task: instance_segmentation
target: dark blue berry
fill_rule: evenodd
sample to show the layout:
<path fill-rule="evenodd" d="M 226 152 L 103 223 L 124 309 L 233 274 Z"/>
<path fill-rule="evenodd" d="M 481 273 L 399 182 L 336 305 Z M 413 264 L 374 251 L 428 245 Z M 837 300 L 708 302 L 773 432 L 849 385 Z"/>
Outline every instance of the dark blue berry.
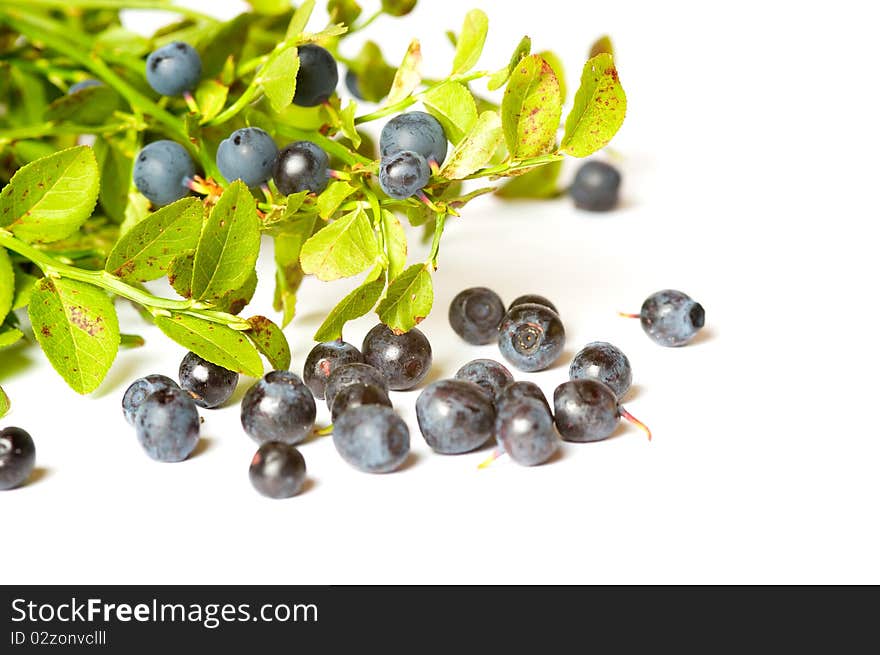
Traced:
<path fill-rule="evenodd" d="M 632 369 L 629 361 L 625 354 L 617 347 L 607 342 L 592 342 L 584 347 L 574 358 L 570 366 L 569 373 L 570 379 L 595 379 L 608 385 L 620 400 L 630 388 L 632 380 Z"/>
<path fill-rule="evenodd" d="M 133 165 L 133 181 L 138 190 L 154 204 L 158 206 L 167 205 L 188 195 L 189 190 L 186 182 L 196 174 L 195 165 L 186 150 L 175 141 L 161 140 L 146 145 L 138 154 Z"/>
<path fill-rule="evenodd" d="M 590 211 L 607 211 L 612 209 L 618 204 L 621 176 L 617 169 L 604 162 L 591 160 L 584 163 L 578 171 L 570 189 L 570 194 L 578 208 Z"/>
<path fill-rule="evenodd" d="M 558 359 L 565 345 L 565 330 L 557 313 L 543 305 L 526 303 L 511 308 L 505 316 L 499 329 L 499 348 L 503 356 L 515 367 L 520 370 L 530 372 L 546 369 Z"/>
<path fill-rule="evenodd" d="M 331 410 L 332 421 L 334 425 L 342 414 L 356 407 L 367 405 L 380 405 L 391 408 L 392 404 L 387 391 L 378 385 L 367 383 L 359 383 L 346 386 L 336 393 Z"/>
<path fill-rule="evenodd" d="M 379 177 L 380 187 L 392 199 L 403 199 L 408 198 L 421 191 L 428 183 L 431 173 L 428 163 L 420 154 L 412 151 L 401 151 L 382 159 L 380 165 Z"/>
<path fill-rule="evenodd" d="M 197 405 L 206 408 L 213 408 L 222 404 L 231 397 L 238 383 L 239 374 L 207 361 L 190 351 L 183 359 L 179 368 L 179 375 L 180 387 L 191 395 Z"/>
<path fill-rule="evenodd" d="M 534 294 L 527 294 L 519 297 L 510 303 L 508 310 L 523 304 L 537 304 L 542 305 L 550 309 L 559 314 L 557 307 L 548 299 L 542 295 Z"/>
<path fill-rule="evenodd" d="M 309 107 L 319 105 L 327 101 L 335 90 L 338 83 L 338 71 L 336 62 L 331 53 L 325 49 L 314 44 L 301 45 L 298 51 L 299 59 L 299 68 L 297 73 L 295 93 L 292 102 L 297 105 Z"/>
<path fill-rule="evenodd" d="M 559 441 L 554 424 L 554 420 L 545 403 L 533 398 L 526 397 L 501 403 L 498 407 L 495 425 L 495 435 L 499 447 L 517 463 L 526 466 L 534 466 L 545 462 L 555 453 L 559 446 Z"/>
<path fill-rule="evenodd" d="M 417 385 L 427 376 L 432 364 L 432 351 L 429 341 L 421 331 L 415 328 L 405 333 L 397 335 L 390 328 L 380 323 L 370 330 L 364 339 L 362 350 L 365 362 L 374 367 L 387 379 L 389 389 L 398 391 L 411 389 Z"/>
<path fill-rule="evenodd" d="M 691 341 L 705 324 L 705 312 L 702 306 L 684 293 L 674 290 L 663 290 L 653 294 L 644 301 L 639 315 L 642 327 L 651 339 L 663 346 L 676 347 L 685 345 Z"/>
<path fill-rule="evenodd" d="M 274 165 L 272 176 L 279 191 L 285 195 L 305 191 L 318 194 L 322 192 L 328 184 L 330 178 L 329 167 L 330 163 L 327 154 L 317 145 L 309 141 L 298 141 L 288 145 L 279 152 Z"/>
<path fill-rule="evenodd" d="M 289 371 L 273 371 L 267 374 L 247 391 L 241 403 L 241 423 L 246 433 L 258 443 L 273 441 L 294 444 L 302 442 L 312 430 L 316 416 L 316 406 L 314 398 L 310 390 L 297 375 Z"/>
<path fill-rule="evenodd" d="M 380 137 L 380 156 L 384 159 L 403 151 L 412 151 L 418 153 L 427 161 L 442 164 L 446 158 L 448 143 L 445 133 L 440 123 L 430 114 L 419 111 L 414 111 L 395 116 L 384 125 Z"/>
<path fill-rule="evenodd" d="M 252 187 L 265 183 L 272 175 L 278 153 L 278 149 L 272 137 L 262 129 L 255 127 L 237 129 L 228 138 L 223 140 L 218 147 L 216 161 L 221 174 L 229 181 L 242 180 L 247 186 Z"/>
<path fill-rule="evenodd" d="M 609 387 L 601 382 L 591 379 L 583 379 L 566 382 L 557 387 L 554 393 L 554 409 L 555 421 L 559 432 L 564 440 L 576 442 L 587 442 L 598 441 L 608 438 L 615 430 L 621 416 L 638 426 L 646 432 L 650 441 L 651 434 L 647 427 L 637 420 L 619 404 L 617 397 Z"/>
<path fill-rule="evenodd" d="M 175 96 L 194 89 L 200 81 L 202 70 L 202 64 L 198 52 L 188 44 L 181 42 L 173 42 L 156 50 L 149 55 L 146 65 L 146 72 L 147 82 L 157 93 L 167 96 Z"/>
<path fill-rule="evenodd" d="M 138 440 L 143 448 L 152 459 L 163 462 L 177 462 L 185 460 L 197 446 L 199 439 L 200 420 L 196 406 L 191 397 L 181 389 L 168 388 L 159 390 L 151 394 L 142 402 L 135 415 L 135 429 Z"/>
<path fill-rule="evenodd" d="M 307 356 L 303 370 L 303 380 L 317 399 L 323 399 L 325 394 L 325 386 L 332 371 L 337 367 L 351 363 L 363 363 L 363 356 L 355 346 L 341 340 L 326 342 L 316 344 Z"/>
<path fill-rule="evenodd" d="M 249 478 L 254 488 L 261 494 L 269 498 L 278 499 L 288 498 L 296 495 L 301 491 L 306 479 L 306 465 L 303 457 L 299 450 L 290 444 L 270 441 L 262 444 L 257 451 L 252 460 L 249 469 Z"/>
<path fill-rule="evenodd" d="M 345 387 L 357 384 L 368 384 L 378 386 L 387 392 L 389 390 L 387 378 L 377 369 L 373 366 L 362 362 L 354 362 L 334 367 L 331 371 L 325 386 L 325 399 L 328 409 L 331 409 L 336 395 Z"/>
<path fill-rule="evenodd" d="M 163 389 L 179 389 L 178 383 L 166 376 L 158 374 L 154 374 L 138 379 L 129 386 L 124 395 L 122 401 L 122 406 L 125 418 L 129 424 L 134 424 L 134 420 L 137 409 L 149 395 L 156 391 Z"/>
<path fill-rule="evenodd" d="M 498 407 L 507 402 L 528 398 L 540 401 L 546 408 L 549 413 L 551 410 L 550 405 L 544 393 L 535 383 L 528 381 L 517 381 L 510 384 L 505 387 L 495 402 Z"/>
<path fill-rule="evenodd" d="M 105 85 L 100 80 L 92 79 L 86 79 L 72 85 L 68 90 L 68 95 L 74 94 L 83 89 L 92 87 L 101 86 Z"/>
<path fill-rule="evenodd" d="M 462 366 L 455 375 L 455 379 L 463 380 L 474 383 L 484 389 L 492 400 L 497 399 L 508 385 L 514 382 L 513 376 L 509 370 L 498 362 L 490 359 L 476 359 Z"/>
<path fill-rule="evenodd" d="M 485 444 L 493 435 L 495 419 L 495 408 L 493 402 L 481 387 L 473 383 L 461 380 L 441 380 L 430 385 L 421 392 L 416 403 L 416 410 L 418 423 L 425 440 L 432 449 L 441 454 L 457 454 L 471 451 Z"/>
<path fill-rule="evenodd" d="M 35 462 L 35 447 L 32 437 L 25 431 L 16 427 L 8 427 L 0 431 L 0 491 L 12 489 L 21 485 L 29 478 L 33 470 Z"/>
<path fill-rule="evenodd" d="M 347 70 L 345 77 L 345 82 L 346 86 L 353 97 L 359 100 L 365 100 L 361 92 L 359 83 L 358 76 L 353 70 Z"/>
<path fill-rule="evenodd" d="M 333 441 L 337 450 L 344 460 L 358 470 L 370 473 L 386 473 L 396 470 L 406 461 L 410 448 L 410 438 L 407 424 L 392 410 L 382 405 L 363 405 L 346 411 L 334 422 Z"/>
<path fill-rule="evenodd" d="M 504 303 L 494 291 L 484 287 L 474 287 L 462 291 L 452 300 L 449 310 L 449 322 L 455 332 L 466 342 L 475 345 L 489 344 L 498 340 L 498 328 L 505 313 Z"/>

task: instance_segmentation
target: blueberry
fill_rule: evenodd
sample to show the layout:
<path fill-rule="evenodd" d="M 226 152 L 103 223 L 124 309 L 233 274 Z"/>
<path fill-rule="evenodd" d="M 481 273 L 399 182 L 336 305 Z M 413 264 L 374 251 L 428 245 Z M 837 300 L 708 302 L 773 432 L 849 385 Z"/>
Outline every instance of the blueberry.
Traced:
<path fill-rule="evenodd" d="M 317 399 L 323 399 L 325 394 L 325 386 L 332 371 L 337 367 L 350 363 L 363 363 L 363 356 L 355 346 L 340 340 L 315 344 L 306 359 L 303 371 L 303 379 Z"/>
<path fill-rule="evenodd" d="M 535 383 L 528 381 L 517 381 L 510 384 L 505 387 L 495 402 L 498 407 L 507 402 L 517 401 L 526 398 L 540 401 L 546 407 L 548 412 L 551 411 L 549 403 L 542 390 Z"/>
<path fill-rule="evenodd" d="M 384 324 L 379 324 L 369 331 L 363 342 L 362 351 L 366 363 L 376 368 L 387 379 L 389 389 L 398 391 L 411 389 L 417 385 L 427 376 L 432 364 L 432 350 L 429 342 L 423 333 L 415 328 L 398 336 Z"/>
<path fill-rule="evenodd" d="M 338 71 L 336 62 L 331 53 L 325 49 L 314 44 L 306 44 L 299 47 L 298 54 L 300 63 L 296 78 L 296 87 L 293 99 L 294 104 L 307 107 L 316 106 L 326 102 L 335 90 L 338 82 Z"/>
<path fill-rule="evenodd" d="M 312 430 L 316 416 L 316 405 L 312 393 L 299 376 L 289 371 L 273 371 L 267 374 L 247 391 L 241 403 L 241 422 L 245 432 L 258 443 L 273 441 L 294 444 L 302 442 Z"/>
<path fill-rule="evenodd" d="M 448 143 L 445 133 L 440 123 L 430 114 L 419 111 L 414 111 L 395 116 L 384 125 L 380 137 L 380 157 L 384 159 L 403 151 L 412 151 L 419 154 L 430 163 L 442 164 L 446 158 Z"/>
<path fill-rule="evenodd" d="M 432 449 L 441 454 L 457 454 L 471 451 L 485 444 L 493 435 L 495 416 L 494 404 L 481 387 L 473 383 L 461 380 L 441 380 L 430 385 L 421 392 L 416 403 L 416 411 L 418 423 L 425 440 Z"/>
<path fill-rule="evenodd" d="M 347 410 L 334 422 L 333 441 L 337 450 L 344 460 L 356 469 L 370 473 L 386 473 L 396 470 L 406 461 L 410 448 L 410 437 L 407 425 L 392 409 L 379 405 L 364 405 Z"/>
<path fill-rule="evenodd" d="M 101 86 L 105 85 L 100 80 L 92 79 L 86 79 L 72 85 L 68 90 L 68 95 L 74 94 L 83 89 L 92 87 Z"/>
<path fill-rule="evenodd" d="M 345 77 L 345 85 L 353 97 L 359 100 L 364 100 L 359 83 L 358 76 L 353 70 L 347 70 Z"/>
<path fill-rule="evenodd" d="M 556 313 L 559 314 L 557 307 L 548 299 L 542 295 L 532 294 L 527 294 L 519 297 L 510 303 L 508 310 L 509 310 L 519 305 L 526 304 L 537 304 L 542 305 L 550 309 Z"/>
<path fill-rule="evenodd" d="M 263 495 L 275 499 L 289 498 L 296 495 L 302 490 L 306 477 L 306 466 L 304 458 L 298 449 L 290 444 L 270 441 L 262 444 L 254 455 L 249 468 L 249 478 L 254 488 Z"/>
<path fill-rule="evenodd" d="M 196 174 L 195 165 L 186 150 L 175 141 L 161 140 L 150 143 L 139 152 L 134 162 L 133 173 L 134 184 L 141 193 L 157 206 L 167 205 L 186 196 L 189 192 L 186 182 Z"/>
<path fill-rule="evenodd" d="M 663 290 L 650 295 L 643 303 L 640 314 L 635 316 L 640 318 L 642 327 L 651 339 L 662 346 L 673 347 L 683 346 L 690 342 L 705 324 L 705 312 L 702 306 L 684 293 L 674 290 Z"/>
<path fill-rule="evenodd" d="M 343 388 L 355 384 L 371 384 L 381 388 L 387 392 L 389 390 L 387 378 L 377 369 L 371 365 L 359 361 L 334 367 L 331 371 L 325 386 L 325 399 L 328 409 L 331 409 L 336 396 Z"/>
<path fill-rule="evenodd" d="M 650 431 L 619 405 L 618 400 L 611 388 L 601 382 L 591 379 L 582 379 L 566 382 L 558 386 L 554 393 L 555 422 L 563 439 L 575 442 L 589 442 L 607 439 L 615 430 L 620 418 L 624 417 L 646 431 L 650 440 Z"/>
<path fill-rule="evenodd" d="M 230 398 L 238 383 L 239 374 L 207 361 L 190 351 L 182 361 L 179 368 L 179 378 L 181 388 L 189 393 L 198 405 L 205 408 L 214 408 L 220 405 Z"/>
<path fill-rule="evenodd" d="M 138 379 L 129 386 L 124 395 L 122 401 L 122 405 L 124 416 L 128 423 L 133 425 L 136 412 L 147 396 L 161 389 L 179 389 L 178 384 L 173 380 L 163 375 L 155 374 Z"/>
<path fill-rule="evenodd" d="M 181 389 L 168 388 L 159 390 L 149 395 L 140 405 L 135 415 L 135 429 L 138 441 L 152 459 L 163 462 L 177 462 L 185 460 L 194 450 L 199 440 L 200 421 L 196 406 L 191 396 Z"/>
<path fill-rule="evenodd" d="M 278 151 L 274 141 L 268 133 L 258 127 L 249 127 L 236 130 L 228 138 L 223 140 L 218 147 L 216 161 L 221 174 L 229 181 L 242 180 L 247 186 L 252 187 L 265 183 L 272 175 Z"/>
<path fill-rule="evenodd" d="M 605 162 L 591 160 L 584 163 L 578 171 L 570 189 L 570 194 L 578 208 L 590 211 L 607 211 L 613 209 L 618 203 L 621 176 L 617 169 Z"/>
<path fill-rule="evenodd" d="M 175 96 L 194 89 L 200 81 L 202 70 L 202 64 L 198 52 L 191 46 L 182 42 L 173 42 L 152 52 L 147 59 L 146 68 L 147 81 L 154 91 L 164 96 Z"/>
<path fill-rule="evenodd" d="M 466 342 L 475 345 L 489 344 L 498 340 L 498 328 L 505 313 L 504 303 L 494 291 L 484 287 L 473 287 L 462 291 L 452 300 L 449 310 L 449 322 L 455 332 Z"/>
<path fill-rule="evenodd" d="M 565 331 L 558 314 L 545 306 L 531 303 L 527 303 L 511 308 L 505 316 L 499 329 L 499 348 L 502 354 L 514 367 L 527 372 L 537 371 L 545 369 L 554 363 L 562 352 L 565 344 Z"/>
<path fill-rule="evenodd" d="M 380 187 L 392 199 L 403 199 L 408 198 L 421 191 L 428 183 L 431 173 L 428 163 L 420 154 L 412 151 L 401 151 L 381 160 L 379 176 Z"/>
<path fill-rule="evenodd" d="M 35 462 L 35 447 L 32 437 L 25 431 L 16 427 L 8 427 L 0 431 L 0 491 L 12 489 L 21 485 L 29 478 L 33 470 Z"/>
<path fill-rule="evenodd" d="M 386 390 L 377 385 L 369 383 L 359 383 L 345 386 L 336 393 L 331 410 L 331 415 L 334 425 L 342 414 L 356 407 L 368 405 L 380 405 L 391 408 L 392 404 Z"/>
<path fill-rule="evenodd" d="M 622 398 L 630 388 L 632 380 L 632 369 L 629 361 L 625 354 L 617 347 L 607 342 L 592 342 L 584 347 L 574 358 L 570 366 L 569 373 L 570 379 L 593 379 L 604 383 L 611 388 L 618 398 Z"/>
<path fill-rule="evenodd" d="M 455 379 L 468 381 L 476 384 L 485 390 L 491 399 L 497 399 L 505 388 L 515 380 L 508 369 L 496 361 L 489 359 L 475 359 L 461 367 L 455 375 Z"/>
<path fill-rule="evenodd" d="M 274 165 L 272 176 L 279 191 L 284 195 L 288 195 L 302 191 L 319 194 L 327 187 L 330 178 L 329 169 L 329 159 L 326 153 L 317 145 L 309 141 L 298 141 L 288 145 L 279 152 Z"/>
<path fill-rule="evenodd" d="M 517 463 L 526 466 L 534 466 L 545 462 L 555 453 L 559 446 L 559 440 L 554 425 L 554 420 L 545 403 L 533 398 L 526 397 L 501 403 L 498 408 L 495 424 L 495 435 L 499 447 Z"/>

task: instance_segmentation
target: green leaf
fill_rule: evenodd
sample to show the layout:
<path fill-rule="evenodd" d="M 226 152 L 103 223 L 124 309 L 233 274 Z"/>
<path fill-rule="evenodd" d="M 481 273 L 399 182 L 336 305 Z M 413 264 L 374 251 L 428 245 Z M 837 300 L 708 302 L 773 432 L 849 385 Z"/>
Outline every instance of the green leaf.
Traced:
<path fill-rule="evenodd" d="M 390 283 L 385 297 L 378 306 L 377 313 L 382 322 L 398 334 L 408 331 L 420 323 L 430 313 L 433 303 L 433 289 L 431 276 L 425 264 L 415 264 L 407 269 Z"/>
<path fill-rule="evenodd" d="M 531 40 L 528 36 L 524 36 L 513 53 L 507 66 L 497 71 L 489 78 L 488 87 L 489 90 L 496 90 L 502 87 L 507 81 L 513 71 L 522 59 L 530 53 L 531 45 Z"/>
<path fill-rule="evenodd" d="M 291 6 L 291 0 L 248 0 L 248 4 L 253 8 L 254 12 L 261 14 L 273 16 L 285 13 Z"/>
<path fill-rule="evenodd" d="M 291 352 L 286 338 L 281 329 L 268 318 L 261 316 L 255 316 L 246 320 L 252 327 L 246 333 L 256 347 L 266 358 L 275 370 L 288 370 L 291 363 Z"/>
<path fill-rule="evenodd" d="M 408 14 L 413 10 L 417 3 L 417 0 L 382 0 L 381 5 L 383 12 L 394 17 L 400 17 Z"/>
<path fill-rule="evenodd" d="M 132 57 L 140 57 L 147 54 L 150 50 L 150 43 L 148 39 L 136 33 L 117 25 L 109 28 L 100 33 L 94 40 L 94 53 L 101 55 L 107 53 L 115 55 L 126 55 Z"/>
<path fill-rule="evenodd" d="M 316 205 L 320 216 L 327 221 L 336 211 L 345 199 L 354 193 L 358 188 L 345 181 L 338 180 L 333 182 L 318 196 Z"/>
<path fill-rule="evenodd" d="M 50 242 L 63 239 L 76 231 L 91 214 L 95 206 L 99 189 L 99 173 L 93 150 L 86 146 L 76 146 L 35 161 L 19 169 L 0 193 L 0 226 L 12 231 L 19 239 L 28 242 Z"/>
<path fill-rule="evenodd" d="M 195 253 L 192 286 L 193 298 L 198 300 L 220 298 L 228 292 L 242 287 L 254 269 L 260 248 L 260 226 L 254 199 L 245 185 L 240 181 L 235 181 L 224 191 L 204 225 Z"/>
<path fill-rule="evenodd" d="M 258 282 L 256 271 L 252 270 L 242 287 L 228 292 L 219 298 L 213 301 L 213 305 L 217 310 L 226 312 L 235 315 L 239 315 L 251 301 L 255 293 Z"/>
<path fill-rule="evenodd" d="M 614 54 L 614 50 L 612 42 L 608 35 L 604 35 L 593 43 L 590 49 L 589 58 L 591 59 L 601 54 L 607 54 L 613 56 Z"/>
<path fill-rule="evenodd" d="M 150 215 L 151 202 L 148 199 L 135 189 L 129 191 L 127 204 L 125 208 L 124 219 L 119 228 L 119 235 L 122 236 L 134 226 Z"/>
<path fill-rule="evenodd" d="M 196 43 L 189 41 L 198 51 L 202 62 L 202 79 L 214 78 L 220 75 L 229 56 L 239 60 L 243 47 L 248 40 L 250 24 L 255 19 L 251 14 L 243 13 L 228 21 L 209 26 L 201 32 Z M 187 38 L 177 39 L 187 41 Z"/>
<path fill-rule="evenodd" d="M 15 275 L 15 289 L 12 306 L 11 310 L 16 310 L 26 306 L 30 301 L 31 296 L 38 278 L 23 272 L 20 270 L 16 270 Z"/>
<path fill-rule="evenodd" d="M 280 112 L 291 104 L 296 90 L 296 79 L 300 63 L 297 48 L 287 48 L 259 72 L 258 79 L 268 100 L 274 112 Z"/>
<path fill-rule="evenodd" d="M 201 114 L 200 123 L 203 124 L 209 121 L 218 115 L 224 108 L 229 91 L 228 87 L 216 80 L 212 79 L 202 80 L 195 92 L 195 99 Z"/>
<path fill-rule="evenodd" d="M 328 0 L 327 5 L 327 12 L 331 23 L 343 23 L 350 27 L 362 12 L 362 7 L 354 0 Z"/>
<path fill-rule="evenodd" d="M 9 398 L 5 391 L 0 386 L 0 418 L 4 417 L 8 413 L 10 409 L 11 405 Z"/>
<path fill-rule="evenodd" d="M 555 148 L 557 131 L 561 115 L 561 98 L 558 80 L 550 64 L 539 55 L 530 55 L 519 63 L 512 74 L 505 91 L 502 103 L 502 121 L 506 143 L 512 159 L 525 159 L 549 153 Z"/>
<path fill-rule="evenodd" d="M 466 87 L 456 82 L 446 82 L 432 89 L 424 94 L 423 101 L 427 109 L 442 125 L 447 137 L 454 144 L 458 144 L 473 127 L 478 118 L 476 104 L 472 95 Z"/>
<path fill-rule="evenodd" d="M 194 259 L 194 251 L 182 253 L 173 259 L 168 269 L 168 277 L 169 283 L 176 292 L 184 298 L 188 299 L 192 297 L 192 278 Z"/>
<path fill-rule="evenodd" d="M 4 349 L 13 345 L 23 338 L 23 334 L 20 330 L 3 325 L 0 325 L 0 349 Z"/>
<path fill-rule="evenodd" d="M 558 186 L 558 181 L 562 168 L 562 161 L 556 161 L 536 167 L 517 177 L 513 177 L 497 190 L 496 195 L 506 199 L 545 199 L 558 196 L 561 192 Z"/>
<path fill-rule="evenodd" d="M 314 215 L 306 215 L 284 224 L 284 231 L 276 235 L 274 241 L 274 255 L 276 267 L 276 285 L 273 306 L 276 311 L 283 310 L 282 326 L 288 325 L 295 313 L 297 292 L 304 276 L 299 260 L 303 244 L 313 233 L 318 218 Z"/>
<path fill-rule="evenodd" d="M 124 152 L 121 145 L 109 139 L 96 139 L 93 147 L 100 172 L 100 180 L 99 201 L 106 214 L 118 223 L 124 222 L 129 199 L 129 192 L 131 185 L 133 161 L 133 153 Z"/>
<path fill-rule="evenodd" d="M 44 117 L 46 121 L 60 122 L 64 121 L 84 125 L 102 125 L 119 107 L 119 97 L 115 91 L 106 85 L 87 87 L 76 92 L 59 97 L 46 107 Z"/>
<path fill-rule="evenodd" d="M 11 260 L 5 248 L 0 247 L 0 323 L 1 325 L 12 308 L 15 294 L 15 276 Z"/>
<path fill-rule="evenodd" d="M 314 9 L 315 5 L 315 0 L 305 0 L 295 11 L 288 26 L 286 37 L 288 39 L 292 39 L 303 33 Z"/>
<path fill-rule="evenodd" d="M 355 275 L 362 272 L 375 262 L 379 254 L 377 240 L 371 224 L 364 210 L 358 207 L 321 230 L 307 240 L 303 246 L 300 260 L 304 273 L 313 274 L 324 282 Z"/>
<path fill-rule="evenodd" d="M 340 129 L 343 135 L 349 139 L 355 150 L 360 147 L 362 139 L 360 134 L 356 129 L 354 121 L 357 104 L 353 99 L 339 114 L 340 122 Z"/>
<path fill-rule="evenodd" d="M 565 130 L 560 150 L 576 157 L 584 157 L 604 147 L 618 131 L 624 120 L 626 109 L 626 97 L 610 54 L 600 54 L 586 62 L 582 73 L 580 85 L 575 97 L 573 106 L 565 122 Z"/>
<path fill-rule="evenodd" d="M 116 356 L 120 341 L 119 329 L 115 309 L 111 300 L 104 292 L 96 287 L 73 280 L 47 278 L 40 279 L 32 295 L 28 311 L 36 338 L 53 367 L 77 393 L 85 394 L 95 390 L 104 379 Z"/>
<path fill-rule="evenodd" d="M 479 9 L 472 9 L 465 17 L 460 35 L 457 40 L 456 50 L 451 75 L 464 73 L 473 68 L 478 61 L 483 49 L 488 29 L 488 18 L 484 12 Z"/>
<path fill-rule="evenodd" d="M 128 281 L 144 281 L 153 280 L 165 275 L 172 261 L 179 253 L 196 249 L 202 228 L 204 210 L 201 202 L 197 198 L 187 197 L 161 208 L 127 232 L 116 244 L 107 259 L 105 270 Z"/>
<path fill-rule="evenodd" d="M 405 268 L 408 251 L 407 240 L 405 232 L 398 218 L 393 212 L 386 210 L 382 210 L 381 214 L 385 239 L 385 245 L 388 257 L 388 275 L 389 279 L 395 279 Z"/>
<path fill-rule="evenodd" d="M 342 338 L 342 332 L 346 323 L 367 314 L 377 303 L 385 286 L 385 279 L 381 276 L 382 268 L 377 266 L 364 282 L 345 297 L 333 308 L 315 334 L 314 339 L 320 342 L 337 340 Z"/>
<path fill-rule="evenodd" d="M 227 326 L 184 314 L 173 314 L 169 317 L 156 315 L 155 321 L 160 330 L 177 343 L 208 361 L 224 368 L 254 377 L 261 377 L 263 373 L 263 365 L 258 352 L 243 332 L 237 331 Z"/>
<path fill-rule="evenodd" d="M 553 70 L 559 83 L 560 91 L 560 95 L 564 104 L 567 94 L 567 87 L 564 72 L 564 66 L 562 60 L 558 55 L 551 51 L 546 50 L 539 53 L 538 54 L 546 60 Z"/>
<path fill-rule="evenodd" d="M 448 179 L 461 179 L 480 169 L 488 163 L 503 140 L 501 118 L 496 112 L 488 111 L 482 113 L 472 128 L 447 159 L 441 171 L 441 175 Z"/>
<path fill-rule="evenodd" d="M 434 211 L 420 202 L 418 205 L 407 207 L 407 218 L 409 222 L 413 227 L 417 227 L 423 225 L 435 217 Z"/>
<path fill-rule="evenodd" d="M 372 41 L 366 41 L 362 47 L 358 55 L 351 64 L 351 70 L 357 75 L 357 85 L 361 95 L 364 99 L 373 102 L 378 102 L 387 96 L 392 86 L 397 70 L 386 62 L 378 45 Z"/>
<path fill-rule="evenodd" d="M 386 105 L 392 105 L 410 96 L 421 81 L 421 71 L 422 55 L 419 40 L 413 39 L 410 43 L 401 64 L 398 68 L 387 96 Z"/>

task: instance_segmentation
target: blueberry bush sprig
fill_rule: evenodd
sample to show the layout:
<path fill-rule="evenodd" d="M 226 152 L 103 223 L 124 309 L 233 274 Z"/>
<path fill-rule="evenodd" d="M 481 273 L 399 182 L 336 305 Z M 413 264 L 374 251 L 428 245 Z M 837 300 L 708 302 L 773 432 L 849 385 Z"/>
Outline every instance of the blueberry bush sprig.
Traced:
<path fill-rule="evenodd" d="M 340 340 L 345 323 L 375 310 L 391 337 L 412 331 L 433 309 L 433 283 L 444 229 L 471 199 L 497 190 L 496 185 L 470 184 L 474 180 L 504 181 L 500 197 L 548 197 L 564 156 L 584 157 L 606 146 L 622 124 L 627 103 L 609 47 L 596 47 L 584 65 L 570 108 L 564 115 L 565 84 L 561 63 L 551 52 L 532 53 L 529 38 L 521 39 L 506 66 L 494 71 L 477 68 L 488 32 L 488 18 L 480 9 L 469 12 L 454 40 L 454 53 L 429 53 L 451 59 L 447 77 L 430 81 L 421 77 L 422 49 L 413 39 L 398 66 L 390 65 L 375 41 L 350 54 L 347 38 L 380 20 L 396 20 L 414 10 L 416 0 L 383 2 L 378 13 L 365 16 L 356 0 L 328 0 L 329 25 L 313 32 L 309 24 L 316 0 L 305 0 L 294 10 L 285 0 L 252 1 L 252 10 L 226 22 L 163 0 L 0 0 L 0 86 L 5 98 L 0 127 L 0 349 L 22 340 L 17 311 L 27 309 L 36 340 L 60 375 L 79 393 L 90 393 L 102 383 L 120 347 L 142 341 L 120 330 L 113 299 L 130 301 L 165 334 L 200 359 L 233 372 L 260 378 L 267 360 L 272 370 L 290 367 L 290 350 L 282 330 L 294 317 L 300 284 L 307 274 L 326 282 L 360 275 L 360 284 L 331 309 L 314 337 L 320 343 Z M 258 282 L 255 267 L 263 234 L 274 239 L 276 320 L 245 312 Z M 128 31 L 119 16 L 127 8 L 160 8 L 177 14 L 177 20 L 147 38 Z M 433 242 L 426 261 L 409 261 L 404 220 L 424 229 Z M 179 298 L 159 297 L 143 284 L 165 277 Z M 338 94 L 341 64 L 355 99 L 344 101 Z M 381 132 L 380 152 L 374 152 L 369 131 Z M 94 135 L 93 145 L 79 145 L 81 135 Z M 0 415 L 10 404 L 0 389 Z"/>

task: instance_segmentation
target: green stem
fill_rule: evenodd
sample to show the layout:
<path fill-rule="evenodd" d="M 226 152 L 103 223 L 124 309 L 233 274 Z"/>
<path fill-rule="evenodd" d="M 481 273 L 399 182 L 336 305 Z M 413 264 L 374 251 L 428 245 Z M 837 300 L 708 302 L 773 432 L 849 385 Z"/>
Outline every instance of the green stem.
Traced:
<path fill-rule="evenodd" d="M 148 9 L 168 11 L 191 19 L 212 22 L 217 22 L 216 18 L 193 9 L 174 5 L 163 0 L 27 0 L 28 5 L 32 7 L 60 8 L 101 9 Z M 0 0 L 0 6 L 8 5 L 20 6 L 20 0 Z"/>
<path fill-rule="evenodd" d="M 564 159 L 564 155 L 556 153 L 519 160 L 509 161 L 499 165 L 479 170 L 475 173 L 464 178 L 465 180 L 476 179 L 489 176 L 502 175 L 508 172 L 529 168 L 550 163 Z"/>

